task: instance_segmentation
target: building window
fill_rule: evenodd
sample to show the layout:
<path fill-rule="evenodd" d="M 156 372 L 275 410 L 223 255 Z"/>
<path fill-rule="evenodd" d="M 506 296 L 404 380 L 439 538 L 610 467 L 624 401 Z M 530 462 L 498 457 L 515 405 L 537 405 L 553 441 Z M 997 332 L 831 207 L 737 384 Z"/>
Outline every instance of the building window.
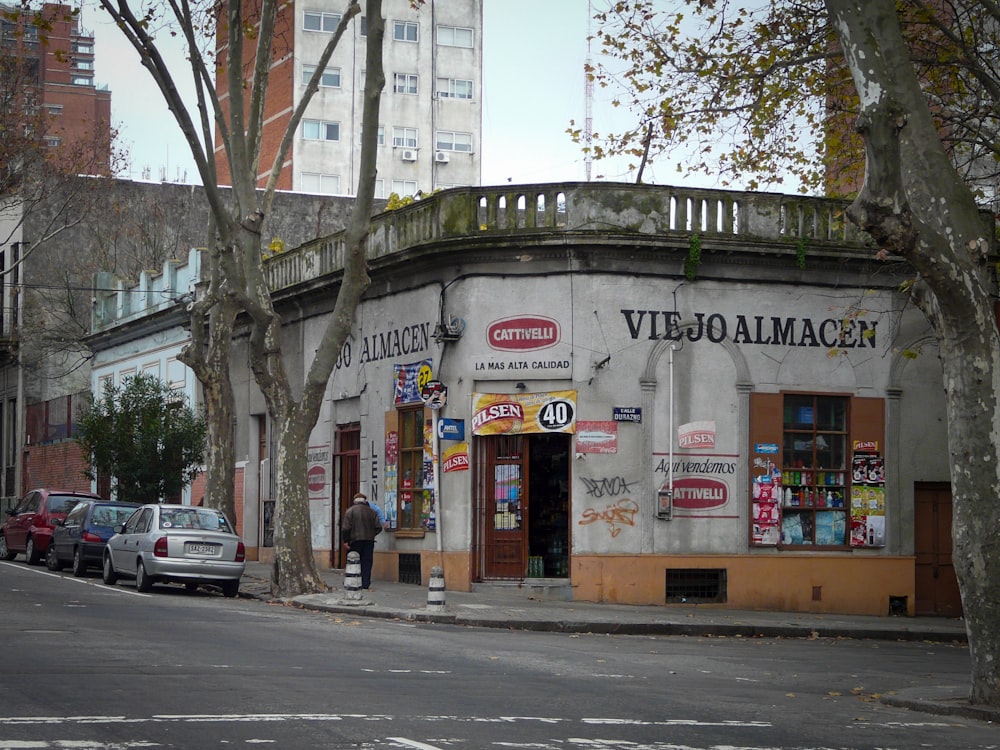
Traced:
<path fill-rule="evenodd" d="M 417 94 L 417 75 L 413 74 L 400 74 L 394 74 L 394 93 Z"/>
<path fill-rule="evenodd" d="M 45 105 L 49 115 L 53 116 L 57 116 L 63 114 L 63 105 L 57 104 L 48 104 Z"/>
<path fill-rule="evenodd" d="M 44 136 L 44 142 L 48 147 L 53 148 L 59 147 L 61 144 L 61 138 L 54 136 Z"/>
<path fill-rule="evenodd" d="M 303 15 L 303 29 L 310 31 L 331 32 L 335 31 L 341 19 L 341 14 L 310 11 L 306 11 Z"/>
<path fill-rule="evenodd" d="M 444 151 L 452 151 L 472 153 L 472 133 L 466 133 L 447 131 L 437 131 L 436 136 L 436 149 Z"/>
<path fill-rule="evenodd" d="M 801 394 L 783 396 L 781 498 L 782 521 L 781 530 L 782 544 L 789 546 L 812 546 L 839 547 L 848 545 L 849 522 L 848 443 L 849 399 L 845 397 Z"/>
<path fill-rule="evenodd" d="M 300 178 L 300 187 L 303 192 L 318 194 L 332 195 L 339 194 L 340 190 L 340 179 L 338 175 L 311 173 L 303 173 Z"/>
<path fill-rule="evenodd" d="M 392 180 L 392 192 L 401 197 L 416 195 L 417 189 L 417 185 L 416 181 L 408 180 Z"/>
<path fill-rule="evenodd" d="M 94 47 L 92 43 L 74 42 L 72 49 L 75 54 L 90 55 L 94 55 Z"/>
<path fill-rule="evenodd" d="M 376 179 L 374 198 L 386 198 L 387 196 L 385 190 L 385 180 L 381 178 Z"/>
<path fill-rule="evenodd" d="M 94 62 L 91 60 L 73 60 L 73 68 L 77 70 L 94 70 Z"/>
<path fill-rule="evenodd" d="M 473 99 L 473 81 L 461 79 L 438 78 L 436 90 L 438 98 L 451 98 L 469 100 Z"/>
<path fill-rule="evenodd" d="M 341 88 L 341 68 L 328 68 L 323 72 L 319 82 L 320 87 Z M 316 65 L 303 65 L 302 72 L 302 85 L 307 85 L 316 71 Z"/>
<path fill-rule="evenodd" d="M 93 85 L 93 79 L 88 76 L 71 76 L 71 84 L 76 85 L 90 86 Z"/>
<path fill-rule="evenodd" d="M 413 128 L 408 128 L 394 127 L 392 144 L 394 147 L 413 148 L 417 148 L 417 129 Z"/>
<path fill-rule="evenodd" d="M 393 24 L 393 39 L 397 41 L 418 42 L 418 24 L 414 22 L 395 21 Z"/>
<path fill-rule="evenodd" d="M 340 123 L 314 120 L 302 120 L 302 137 L 307 140 L 340 141 Z"/>
<path fill-rule="evenodd" d="M 439 46 L 448 46 L 468 48 L 473 48 L 474 34 L 473 29 L 469 28 L 446 26 L 437 26 L 437 38 Z"/>
<path fill-rule="evenodd" d="M 399 436 L 398 473 L 398 496 L 397 529 L 421 530 L 424 507 L 423 466 L 424 462 L 425 422 L 423 405 L 415 408 L 401 409 L 398 414 L 399 420 L 398 432 Z"/>

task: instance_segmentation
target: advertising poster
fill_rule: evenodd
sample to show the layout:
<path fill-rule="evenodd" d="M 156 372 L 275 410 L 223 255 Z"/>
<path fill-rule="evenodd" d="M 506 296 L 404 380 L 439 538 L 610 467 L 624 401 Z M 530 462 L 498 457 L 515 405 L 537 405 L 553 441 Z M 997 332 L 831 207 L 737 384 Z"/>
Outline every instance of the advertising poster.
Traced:
<path fill-rule="evenodd" d="M 463 442 L 447 448 L 443 452 L 443 459 L 442 468 L 444 473 L 460 471 L 468 471 L 470 467 L 469 462 L 469 458 L 468 443 Z"/>
<path fill-rule="evenodd" d="M 394 397 L 394 405 L 401 405 L 422 403 L 423 399 L 421 393 L 424 386 L 432 380 L 431 360 L 428 359 L 408 364 L 394 364 Z"/>
<path fill-rule="evenodd" d="M 876 452 L 856 452 L 852 458 L 852 479 L 850 513 L 850 545 L 856 547 L 883 547 L 886 542 L 886 510 L 884 480 L 884 458 Z"/>
<path fill-rule="evenodd" d="M 755 477 L 753 488 L 753 500 L 752 509 L 753 517 L 752 544 L 766 546 L 773 546 L 778 544 L 781 538 L 781 524 L 780 495 L 781 491 L 780 476 L 763 475 Z"/>
<path fill-rule="evenodd" d="M 577 390 L 567 390 L 536 393 L 516 394 L 473 393 L 473 404 L 472 433 L 476 435 L 502 435 L 540 433 L 576 433 L 576 412 Z"/>
<path fill-rule="evenodd" d="M 583 453 L 613 454 L 617 453 L 618 423 L 614 421 L 582 421 L 577 421 L 576 444 L 576 452 Z"/>

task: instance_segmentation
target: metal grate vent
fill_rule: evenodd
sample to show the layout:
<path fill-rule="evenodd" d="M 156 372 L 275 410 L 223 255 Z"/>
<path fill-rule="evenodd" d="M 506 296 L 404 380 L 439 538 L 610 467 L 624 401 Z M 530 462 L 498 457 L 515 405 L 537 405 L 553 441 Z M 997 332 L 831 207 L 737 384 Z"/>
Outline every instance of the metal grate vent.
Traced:
<path fill-rule="evenodd" d="M 401 553 L 398 557 L 398 579 L 400 583 L 406 583 L 418 585 L 422 585 L 421 574 L 421 558 L 420 554 L 413 554 Z"/>
<path fill-rule="evenodd" d="M 726 583 L 727 579 L 727 569 L 686 569 L 666 569 L 666 603 L 725 603 L 727 599 Z"/>

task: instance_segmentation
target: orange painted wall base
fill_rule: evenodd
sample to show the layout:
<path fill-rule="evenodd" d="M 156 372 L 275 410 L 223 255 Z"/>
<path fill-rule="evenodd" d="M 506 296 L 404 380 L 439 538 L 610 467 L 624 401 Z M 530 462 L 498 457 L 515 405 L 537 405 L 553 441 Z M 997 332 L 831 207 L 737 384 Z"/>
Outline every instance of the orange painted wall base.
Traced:
<path fill-rule="evenodd" d="M 571 559 L 573 600 L 629 604 L 666 605 L 666 569 L 725 569 L 727 597 L 724 604 L 699 605 L 752 610 L 888 616 L 890 598 L 905 597 L 908 615 L 914 615 L 914 557 L 867 557 L 846 555 L 818 556 L 783 554 L 777 555 L 709 556 L 674 556 L 644 555 L 610 556 L 575 556 Z"/>

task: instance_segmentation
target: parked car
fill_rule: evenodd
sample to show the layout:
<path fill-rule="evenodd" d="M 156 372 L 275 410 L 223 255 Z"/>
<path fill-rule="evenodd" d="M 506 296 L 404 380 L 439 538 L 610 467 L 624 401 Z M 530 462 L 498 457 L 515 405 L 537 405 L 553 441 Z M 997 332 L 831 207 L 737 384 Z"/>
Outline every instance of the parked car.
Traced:
<path fill-rule="evenodd" d="M 123 525 L 137 508 L 137 504 L 112 502 L 87 499 L 78 502 L 62 521 L 56 520 L 45 558 L 46 565 L 50 570 L 58 571 L 71 563 L 73 575 L 83 577 L 89 567 L 102 567 L 104 550 L 108 540 L 114 533 L 114 527 Z"/>
<path fill-rule="evenodd" d="M 139 507 L 108 541 L 103 557 L 103 581 L 111 586 L 121 577 L 134 578 L 139 591 L 148 592 L 154 583 L 163 582 L 183 583 L 192 590 L 205 583 L 218 585 L 227 598 L 238 595 L 240 579 L 245 569 L 245 548 L 224 514 L 214 509 L 184 505 L 148 504 Z"/>
<path fill-rule="evenodd" d="M 63 520 L 67 514 L 80 500 L 87 499 L 101 500 L 100 496 L 90 493 L 51 489 L 36 489 L 27 493 L 14 508 L 8 511 L 8 517 L 0 529 L 0 559 L 13 560 L 17 554 L 24 553 L 28 564 L 33 565 L 38 564 L 47 552 L 55 522 Z"/>

